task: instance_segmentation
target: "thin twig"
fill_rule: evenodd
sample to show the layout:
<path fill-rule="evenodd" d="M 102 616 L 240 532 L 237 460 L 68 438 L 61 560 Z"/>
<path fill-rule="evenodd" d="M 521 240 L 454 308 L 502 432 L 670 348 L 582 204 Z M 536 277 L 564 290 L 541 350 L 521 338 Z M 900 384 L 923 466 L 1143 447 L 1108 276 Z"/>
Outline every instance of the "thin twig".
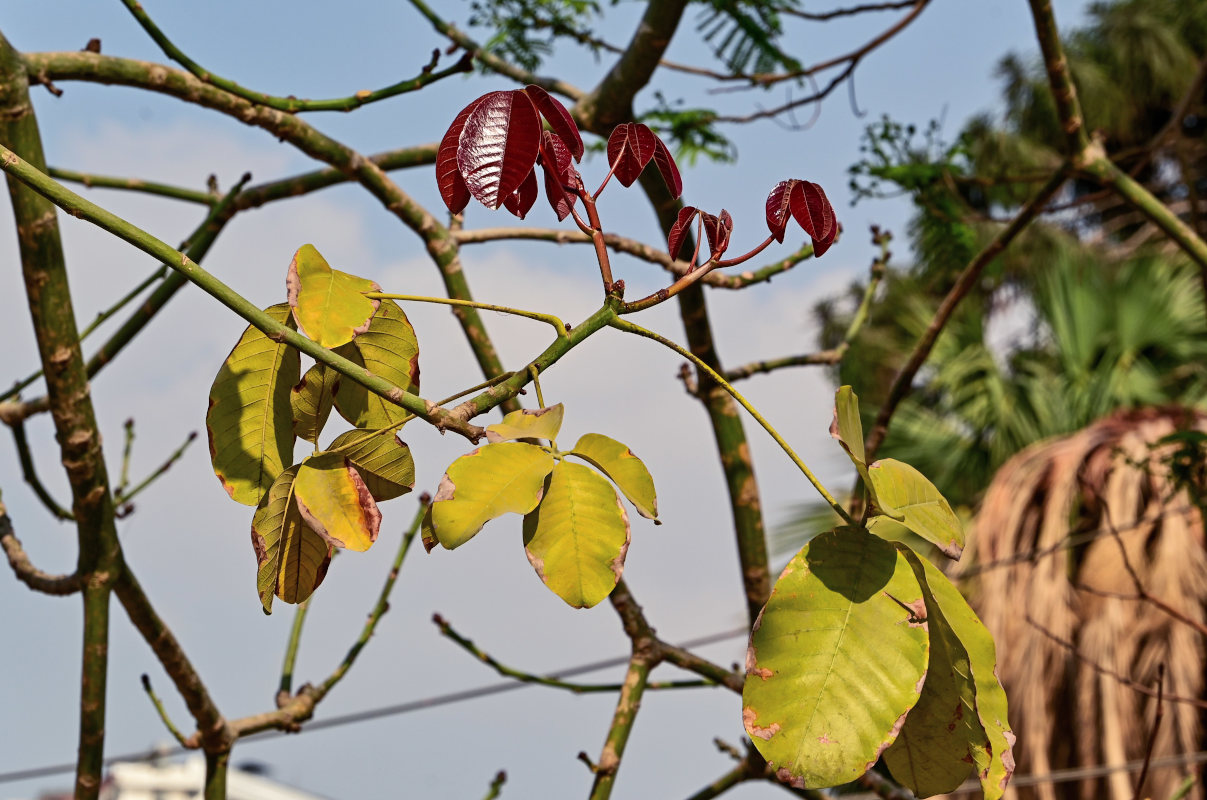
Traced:
<path fill-rule="evenodd" d="M 81 584 L 78 574 L 56 575 L 44 572 L 34 566 L 13 529 L 10 518 L 4 505 L 0 501 L 0 545 L 4 550 L 9 564 L 17 578 L 27 585 L 31 590 L 57 596 L 65 596 L 80 591 Z"/>
<path fill-rule="evenodd" d="M 149 676 L 145 672 L 141 677 L 141 682 L 144 690 L 164 725 L 172 736 L 181 746 L 188 747 L 189 743 L 172 721 L 161 700 L 153 690 Z"/>
<path fill-rule="evenodd" d="M 1157 684 L 1157 696 L 1155 713 L 1147 740 L 1143 766 L 1137 780 L 1132 800 L 1141 800 L 1154 752 L 1158 732 L 1164 715 L 1163 696 L 1165 669 L 1165 663 L 1158 665 Z"/>
<path fill-rule="evenodd" d="M 489 786 L 486 794 L 482 800 L 495 800 L 500 796 L 503 786 L 507 779 L 507 775 L 505 771 L 499 770 Z"/>
<path fill-rule="evenodd" d="M 294 619 L 284 655 L 277 697 L 278 706 L 283 705 L 292 694 L 292 687 L 296 661 L 299 648 L 301 635 L 312 595 L 298 605 L 295 611 Z"/>
<path fill-rule="evenodd" d="M 51 167 L 47 170 L 49 175 L 59 180 L 80 183 L 89 188 L 108 188 L 150 194 L 210 206 L 216 205 L 222 197 L 212 192 L 204 192 L 183 187 L 135 178 L 130 178 L 84 173 L 72 170 Z"/>
<path fill-rule="evenodd" d="M 712 800 L 741 783 L 752 778 L 748 765 L 743 761 L 726 773 L 689 797 L 688 800 Z"/>
<path fill-rule="evenodd" d="M 567 330 L 566 324 L 554 315 L 512 308 L 506 306 L 459 299 L 408 295 L 378 292 L 366 292 L 364 296 L 373 299 L 385 299 L 447 305 L 459 307 L 467 307 L 513 315 L 540 321 L 550 325 L 554 328 L 559 338 L 565 338 Z"/>
<path fill-rule="evenodd" d="M 135 497 L 146 489 L 156 480 L 168 471 L 183 455 L 188 448 L 197 437 L 197 431 L 189 432 L 184 442 L 158 467 L 150 474 L 127 492 L 115 495 L 115 499 L 121 502 L 122 506 L 117 516 L 122 517 L 128 515 L 132 509 L 131 503 Z M 125 476 L 123 472 L 123 480 Z"/>
<path fill-rule="evenodd" d="M 60 520 L 67 521 L 75 521 L 75 515 L 70 511 L 64 508 L 54 499 L 40 479 L 29 446 L 23 420 L 19 420 L 10 425 L 16 448 L 24 480 L 31 488 L 39 500 L 51 515 Z"/>
<path fill-rule="evenodd" d="M 888 2 L 864 4 L 834 10 L 826 12 L 817 12 L 813 13 L 787 6 L 778 9 L 779 13 L 790 15 L 813 21 L 824 21 L 845 16 L 857 15 L 863 13 L 904 9 L 915 4 L 916 0 L 898 0 L 894 2 Z"/>

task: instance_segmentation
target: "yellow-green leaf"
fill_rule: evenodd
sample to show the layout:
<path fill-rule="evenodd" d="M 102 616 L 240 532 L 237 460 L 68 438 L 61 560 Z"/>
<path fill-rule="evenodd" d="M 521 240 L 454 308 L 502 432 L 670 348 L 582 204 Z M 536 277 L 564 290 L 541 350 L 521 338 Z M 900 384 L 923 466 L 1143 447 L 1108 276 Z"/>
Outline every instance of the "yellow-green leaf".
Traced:
<path fill-rule="evenodd" d="M 857 397 L 849 385 L 844 385 L 836 391 L 834 419 L 830 428 L 831 436 L 838 441 L 866 480 L 866 461 L 864 439 Z"/>
<path fill-rule="evenodd" d="M 642 461 L 625 445 L 604 435 L 591 433 L 582 436 L 571 451 L 571 455 L 579 456 L 600 470 L 614 481 L 624 495 L 634 506 L 641 516 L 657 520 L 657 500 L 652 477 Z"/>
<path fill-rule="evenodd" d="M 630 528 L 627 515 L 616 492 L 608 481 L 589 468 L 563 460 L 555 466 L 546 484 L 545 494 L 537 508 L 525 516 L 524 541 L 528 559 L 545 584 L 568 604 L 577 608 L 590 608 L 608 596 L 619 581 L 630 540 Z"/>
<path fill-rule="evenodd" d="M 333 546 L 358 551 L 366 551 L 377 538 L 381 517 L 375 501 L 354 466 L 341 453 L 321 453 L 303 460 L 294 482 L 294 498 L 304 524 L 327 541 Z"/>
<path fill-rule="evenodd" d="M 351 341 L 357 335 L 365 332 L 381 301 L 364 297 L 365 292 L 380 292 L 380 286 L 374 282 L 331 268 L 313 245 L 305 244 L 296 252 L 289 266 L 287 277 L 288 302 L 299 327 L 308 337 L 324 347 L 333 348 Z"/>
<path fill-rule="evenodd" d="M 251 536 L 258 563 L 257 587 L 264 611 L 271 614 L 274 595 L 289 603 L 299 603 L 307 599 L 323 580 L 331 559 L 331 549 L 327 542 L 303 524 L 292 496 L 292 486 L 298 467 L 291 467 L 279 475 L 253 516 Z"/>
<path fill-rule="evenodd" d="M 783 781 L 802 788 L 822 788 L 848 783 L 866 772 L 897 735 L 905 716 L 918 701 L 926 671 L 929 647 L 921 589 L 911 567 L 892 545 L 857 528 L 843 528 L 815 537 L 787 564 L 754 628 L 746 661 L 742 718 L 755 746 Z"/>
<path fill-rule="evenodd" d="M 942 553 L 952 559 L 958 559 L 964 547 L 965 539 L 962 524 L 947 501 L 933 484 L 914 467 L 894 459 L 881 459 L 867 469 L 878 507 L 922 538 L 937 546 Z M 870 530 L 876 532 L 878 517 L 873 517 L 868 524 Z"/>
<path fill-rule="evenodd" d="M 339 382 L 339 373 L 321 364 L 315 364 L 303 376 L 300 382 L 291 391 L 291 404 L 295 436 L 315 444 L 332 410 L 335 392 Z"/>
<path fill-rule="evenodd" d="M 526 438 L 537 438 L 554 441 L 561 426 L 564 414 L 564 406 L 560 403 L 553 406 L 534 410 L 522 409 L 508 413 L 500 423 L 491 424 L 486 427 L 486 439 L 493 443 L 508 440 Z"/>
<path fill-rule="evenodd" d="M 358 429 L 340 434 L 331 444 L 327 451 L 341 453 L 354 465 L 375 500 L 383 501 L 395 498 L 410 491 L 413 487 L 415 478 L 414 462 L 408 446 L 391 431 L 380 433 L 369 430 Z"/>
<path fill-rule="evenodd" d="M 431 507 L 432 528 L 440 544 L 447 549 L 454 549 L 472 538 L 488 521 L 508 512 L 526 514 L 535 508 L 541 497 L 544 480 L 555 465 L 552 456 L 538 447 L 524 443 L 508 442 L 482 446 L 454 461 L 442 479 Z"/>
<path fill-rule="evenodd" d="M 279 474 L 292 462 L 294 437 L 290 399 L 291 388 L 299 382 L 300 364 L 297 351 L 273 340 L 256 328 L 249 325 L 218 372 L 210 391 L 206 424 L 213 469 L 226 491 L 237 502 L 256 507 Z M 275 320 L 284 323 L 289 320 L 289 305 L 277 304 L 264 311 Z"/>
<path fill-rule="evenodd" d="M 368 330 L 336 351 L 375 374 L 414 394 L 419 390 L 418 342 L 414 331 L 401 308 L 394 301 L 384 300 L 369 325 Z M 341 381 L 335 396 L 335 405 L 341 416 L 358 428 L 377 429 L 388 427 L 403 420 L 408 415 L 404 409 L 372 393 L 356 382 L 346 379 Z"/>

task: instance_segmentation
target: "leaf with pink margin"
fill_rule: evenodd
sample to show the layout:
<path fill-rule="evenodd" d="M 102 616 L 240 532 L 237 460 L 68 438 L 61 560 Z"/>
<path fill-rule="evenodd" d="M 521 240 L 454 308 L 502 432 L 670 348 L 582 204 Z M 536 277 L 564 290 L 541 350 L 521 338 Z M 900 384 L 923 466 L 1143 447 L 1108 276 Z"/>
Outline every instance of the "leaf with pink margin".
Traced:
<path fill-rule="evenodd" d="M 507 197 L 517 190 L 531 171 L 538 155 L 541 132 L 540 118 L 531 100 L 522 90 L 492 92 L 483 96 L 466 119 L 457 147 L 457 165 L 471 195 L 490 208 L 498 209 Z"/>

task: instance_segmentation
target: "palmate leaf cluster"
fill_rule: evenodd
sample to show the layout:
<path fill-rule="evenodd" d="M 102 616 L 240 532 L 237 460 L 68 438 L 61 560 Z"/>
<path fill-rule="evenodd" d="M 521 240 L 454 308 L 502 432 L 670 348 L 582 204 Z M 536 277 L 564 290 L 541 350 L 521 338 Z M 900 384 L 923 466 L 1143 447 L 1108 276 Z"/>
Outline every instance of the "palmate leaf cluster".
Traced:
<path fill-rule="evenodd" d="M 803 788 L 829 787 L 853 781 L 881 758 L 897 780 L 921 797 L 952 791 L 972 775 L 979 779 L 985 798 L 1000 799 L 1014 767 L 1005 695 L 996 677 L 996 653 L 990 634 L 943 572 L 898 539 L 902 527 L 951 558 L 959 558 L 964 546 L 963 528 L 944 496 L 912 466 L 889 458 L 866 464 L 858 398 L 846 385 L 837 392 L 832 433 L 865 480 L 872 511 L 866 526 L 841 525 L 812 539 L 787 563 L 754 627 L 747 656 L 742 718 L 752 741 L 781 781 Z"/>

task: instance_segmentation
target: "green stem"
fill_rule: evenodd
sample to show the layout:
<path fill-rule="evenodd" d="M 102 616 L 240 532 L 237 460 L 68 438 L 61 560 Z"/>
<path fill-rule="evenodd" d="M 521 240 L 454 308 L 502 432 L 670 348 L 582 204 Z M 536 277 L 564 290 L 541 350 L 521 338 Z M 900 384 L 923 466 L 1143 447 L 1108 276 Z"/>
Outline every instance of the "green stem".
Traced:
<path fill-rule="evenodd" d="M 203 192 L 182 187 L 134 178 L 129 178 L 99 175 L 51 167 L 47 170 L 49 175 L 59 180 L 80 183 L 89 188 L 107 188 L 151 194 L 209 206 L 213 206 L 220 200 L 220 196 L 212 192 Z"/>
<path fill-rule="evenodd" d="M 593 800 L 607 800 L 611 795 L 618 769 L 647 685 L 651 666 L 647 658 L 635 652 L 629 665 L 602 752 L 595 769 L 595 777 L 589 798 Z"/>
<path fill-rule="evenodd" d="M 247 89 L 235 82 L 212 73 L 184 54 L 149 17 L 137 0 L 121 0 L 143 28 L 170 59 L 179 63 L 200 80 L 254 103 L 289 113 L 317 111 L 349 111 L 364 105 L 404 93 L 415 91 L 447 76 L 470 71 L 472 67 L 468 59 L 463 59 L 451 68 L 434 72 L 438 52 L 416 77 L 373 91 L 360 91 L 348 97 L 319 100 L 309 100 L 292 97 L 278 97 Z"/>
<path fill-rule="evenodd" d="M 740 393 L 717 372 L 696 356 L 676 343 L 654 332 L 641 327 L 624 319 L 617 318 L 610 322 L 611 327 L 656 341 L 687 359 L 707 374 L 736 401 L 766 430 L 800 470 L 823 498 L 847 524 L 855 524 L 853 519 L 821 483 L 809 468 L 777 431 Z"/>
<path fill-rule="evenodd" d="M 85 219 L 171 266 L 239 316 L 272 338 L 285 343 L 439 428 L 453 430 L 473 440 L 481 436 L 481 430 L 437 407 L 430 407 L 422 398 L 370 373 L 365 369 L 321 346 L 272 318 L 182 253 L 119 217 L 70 191 L 24 161 L 9 149 L 0 144 L 0 168 L 75 216 Z"/>
<path fill-rule="evenodd" d="M 142 686 L 144 690 L 164 725 L 176 741 L 183 747 L 188 747 L 187 740 L 177 727 L 175 726 L 161 700 L 153 690 L 149 676 L 144 673 L 141 677 Z"/>
<path fill-rule="evenodd" d="M 206 753 L 206 770 L 203 794 L 204 800 L 225 800 L 227 795 L 227 779 L 231 753 L 229 749 L 224 751 Z"/>
<path fill-rule="evenodd" d="M 365 296 L 372 299 L 386 299 L 447 305 L 472 308 L 497 312 L 518 316 L 543 322 L 552 326 L 555 330 L 559 338 L 566 338 L 566 326 L 558 317 L 548 314 L 522 310 L 504 306 L 454 298 L 444 298 L 376 292 L 366 292 Z"/>
<path fill-rule="evenodd" d="M 119 500 L 129 485 L 129 471 L 135 437 L 134 419 L 130 418 L 124 424 L 124 442 L 119 482 L 113 492 L 115 500 Z"/>
<path fill-rule="evenodd" d="M 496 775 L 489 786 L 488 791 L 482 800 L 495 800 L 500 796 L 502 788 L 507 778 L 506 772 L 501 770 Z"/>
<path fill-rule="evenodd" d="M 153 472 L 127 492 L 120 494 L 119 499 L 123 505 L 127 505 L 138 495 L 169 470 L 183 455 L 187 449 L 197 437 L 196 431 L 189 433 L 184 442 Z"/>
<path fill-rule="evenodd" d="M 43 506 L 56 518 L 65 521 L 74 521 L 75 517 L 73 513 L 62 507 L 53 497 L 39 478 L 28 442 L 23 421 L 18 420 L 11 425 L 11 429 L 14 440 L 23 477 Z"/>
<path fill-rule="evenodd" d="M 716 780 L 692 795 L 688 800 L 710 800 L 723 794 L 730 789 L 751 778 L 749 768 L 746 763 L 742 762 Z"/>
<path fill-rule="evenodd" d="M 292 626 L 284 657 L 278 692 L 278 698 L 286 698 L 291 696 L 297 654 L 299 649 L 300 639 L 311 598 L 307 598 L 296 609 Z"/>

